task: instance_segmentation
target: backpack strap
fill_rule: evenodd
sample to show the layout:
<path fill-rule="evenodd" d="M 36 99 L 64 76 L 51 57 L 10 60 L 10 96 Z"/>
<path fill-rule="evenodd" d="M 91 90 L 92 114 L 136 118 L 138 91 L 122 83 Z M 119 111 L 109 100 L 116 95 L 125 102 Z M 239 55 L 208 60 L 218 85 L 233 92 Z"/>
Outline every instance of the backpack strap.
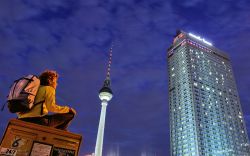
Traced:
<path fill-rule="evenodd" d="M 4 110 L 5 106 L 7 103 L 6 101 L 2 106 L 1 111 L 3 111 Z"/>
<path fill-rule="evenodd" d="M 43 102 L 41 106 L 41 110 L 40 114 L 43 115 Z"/>
<path fill-rule="evenodd" d="M 46 101 L 44 100 L 39 102 L 38 102 L 34 104 L 34 106 L 38 104 L 42 103 L 41 108 L 41 115 L 43 115 L 43 103 Z"/>

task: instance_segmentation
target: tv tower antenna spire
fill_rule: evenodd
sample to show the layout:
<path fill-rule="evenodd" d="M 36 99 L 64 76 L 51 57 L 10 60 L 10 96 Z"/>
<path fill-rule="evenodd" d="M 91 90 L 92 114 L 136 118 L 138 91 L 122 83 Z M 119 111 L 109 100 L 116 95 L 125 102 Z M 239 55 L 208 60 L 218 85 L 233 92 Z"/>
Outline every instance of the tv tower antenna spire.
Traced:
<path fill-rule="evenodd" d="M 113 95 L 113 93 L 110 87 L 110 74 L 111 70 L 112 56 L 113 42 L 109 51 L 109 59 L 107 69 L 106 77 L 104 81 L 103 87 L 100 89 L 99 93 L 99 97 L 101 101 L 101 105 L 102 105 L 100 118 L 99 122 L 98 131 L 96 142 L 95 151 L 95 156 L 102 156 L 103 141 L 104 135 L 105 122 L 106 112 L 106 108 L 108 104 L 108 100 L 109 101 L 112 99 Z"/>
<path fill-rule="evenodd" d="M 112 56 L 113 46 L 113 42 L 109 51 L 109 59 L 107 69 L 106 79 L 110 79 L 111 66 L 112 62 Z"/>

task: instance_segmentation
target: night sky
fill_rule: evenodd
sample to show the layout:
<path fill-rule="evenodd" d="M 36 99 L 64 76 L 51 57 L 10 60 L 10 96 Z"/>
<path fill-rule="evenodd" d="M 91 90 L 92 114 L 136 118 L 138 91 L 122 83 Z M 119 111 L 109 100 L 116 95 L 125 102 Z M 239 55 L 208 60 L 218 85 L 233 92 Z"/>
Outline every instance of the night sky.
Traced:
<path fill-rule="evenodd" d="M 120 156 L 168 156 L 170 151 L 169 134 L 168 91 L 167 49 L 171 44 L 177 29 L 181 29 L 201 36 L 223 51 L 230 55 L 247 127 L 250 135 L 250 97 L 249 93 L 250 89 L 250 0 L 244 0 L 137 0 L 43 0 L 0 0 L 0 104 L 4 103 L 10 86 L 15 79 L 28 74 L 34 74 L 38 75 L 45 69 L 57 70 L 60 76 L 57 91 L 57 102 L 62 105 L 68 105 L 76 109 L 78 113 L 68 130 L 83 135 L 83 141 L 80 152 L 81 156 L 94 152 L 96 138 L 101 107 L 98 93 L 104 82 L 108 57 L 108 52 L 112 42 L 114 42 L 113 53 L 113 59 L 111 75 L 111 85 L 114 95 L 107 108 L 103 156 L 116 156 L 114 151 L 119 151 Z M 0 114 L 0 137 L 2 136 L 9 119 L 17 116 L 9 113 L 7 107 Z"/>

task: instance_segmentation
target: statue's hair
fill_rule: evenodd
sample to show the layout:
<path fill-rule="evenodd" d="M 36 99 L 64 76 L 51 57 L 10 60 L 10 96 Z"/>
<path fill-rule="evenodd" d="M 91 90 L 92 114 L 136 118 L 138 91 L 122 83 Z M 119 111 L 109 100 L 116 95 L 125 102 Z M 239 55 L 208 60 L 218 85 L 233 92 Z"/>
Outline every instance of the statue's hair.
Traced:
<path fill-rule="evenodd" d="M 54 84 L 53 80 L 56 78 L 57 80 L 59 76 L 57 72 L 52 70 L 45 70 L 45 71 L 41 73 L 39 77 L 40 81 L 40 85 L 48 86 L 52 86 L 53 88 L 53 82 Z"/>

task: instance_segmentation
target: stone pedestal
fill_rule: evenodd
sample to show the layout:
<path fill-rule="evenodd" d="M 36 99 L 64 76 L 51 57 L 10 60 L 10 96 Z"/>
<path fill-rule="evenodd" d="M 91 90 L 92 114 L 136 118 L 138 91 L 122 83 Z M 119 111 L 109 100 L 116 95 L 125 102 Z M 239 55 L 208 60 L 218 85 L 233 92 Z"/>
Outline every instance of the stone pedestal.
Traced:
<path fill-rule="evenodd" d="M 1 141 L 0 150 L 0 155 L 17 156 L 77 156 L 79 151 L 82 139 L 81 135 L 53 128 L 35 124 L 18 120 L 16 119 L 11 119 L 6 129 L 3 137 Z"/>

